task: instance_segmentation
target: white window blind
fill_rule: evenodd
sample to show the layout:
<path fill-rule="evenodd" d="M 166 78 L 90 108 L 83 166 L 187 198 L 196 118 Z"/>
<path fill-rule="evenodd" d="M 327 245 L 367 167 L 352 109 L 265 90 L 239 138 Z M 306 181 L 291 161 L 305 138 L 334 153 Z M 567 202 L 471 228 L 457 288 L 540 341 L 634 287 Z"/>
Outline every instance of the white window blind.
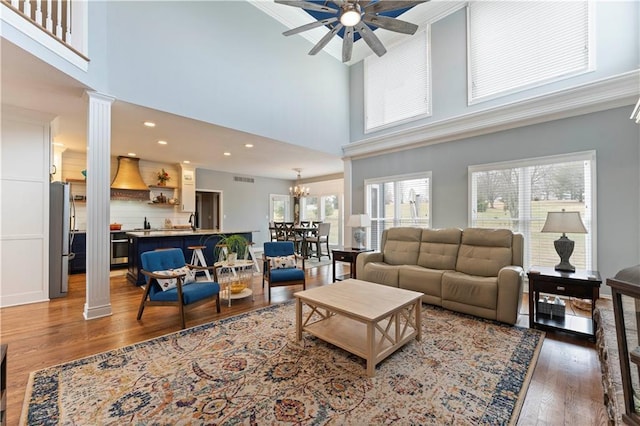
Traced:
<path fill-rule="evenodd" d="M 409 121 L 429 115 L 431 111 L 430 100 L 431 95 L 428 44 L 428 30 L 416 34 L 403 43 L 390 47 L 387 53 L 381 57 L 374 55 L 367 57 L 364 62 L 365 98 L 365 132 L 404 122 Z"/>
<path fill-rule="evenodd" d="M 417 174 L 406 175 L 367 180 L 365 182 L 366 210 L 371 219 L 371 227 L 367 232 L 369 240 L 366 246 L 375 250 L 379 249 L 380 239 L 384 230 L 392 227 L 409 226 L 426 228 L 430 226 L 431 210 L 431 172 L 425 172 Z"/>
<path fill-rule="evenodd" d="M 549 211 L 578 211 L 588 233 L 567 235 L 575 242 L 575 248 L 570 262 L 580 269 L 594 269 L 596 224 L 595 209 L 595 152 L 588 152 L 487 165 L 469 166 L 470 191 L 470 227 L 505 228 L 523 234 L 525 243 L 524 262 L 525 269 L 531 266 L 555 266 L 560 260 L 554 248 L 554 241 L 562 234 L 540 233 Z"/>
<path fill-rule="evenodd" d="M 590 34 L 590 1 L 475 1 L 468 6 L 469 86 L 469 104 L 486 99 L 590 70 L 592 52 Z"/>

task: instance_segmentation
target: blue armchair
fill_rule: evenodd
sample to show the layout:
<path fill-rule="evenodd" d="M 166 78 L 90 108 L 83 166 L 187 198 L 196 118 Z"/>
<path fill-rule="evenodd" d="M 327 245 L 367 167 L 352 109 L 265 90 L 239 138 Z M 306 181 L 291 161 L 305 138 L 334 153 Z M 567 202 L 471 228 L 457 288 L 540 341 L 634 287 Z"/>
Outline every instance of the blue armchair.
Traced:
<path fill-rule="evenodd" d="M 294 285 L 302 285 L 303 289 L 306 289 L 306 285 L 304 267 L 304 258 L 295 254 L 294 247 L 294 243 L 290 241 L 279 241 L 275 242 L 264 242 L 263 274 L 262 285 L 264 289 L 265 280 L 268 285 L 268 300 L 271 301 L 271 287 Z M 297 259 L 302 258 L 302 269 L 297 267 Z"/>
<path fill-rule="evenodd" d="M 196 306 L 215 298 L 217 312 L 220 313 L 219 283 L 212 282 L 195 281 L 195 270 L 206 269 L 202 267 L 195 267 L 186 264 L 183 251 L 177 248 L 152 251 L 141 253 L 142 272 L 145 276 L 147 283 L 139 308 L 137 319 L 141 319 L 145 305 L 178 306 L 181 319 L 181 327 L 185 329 L 185 306 Z"/>

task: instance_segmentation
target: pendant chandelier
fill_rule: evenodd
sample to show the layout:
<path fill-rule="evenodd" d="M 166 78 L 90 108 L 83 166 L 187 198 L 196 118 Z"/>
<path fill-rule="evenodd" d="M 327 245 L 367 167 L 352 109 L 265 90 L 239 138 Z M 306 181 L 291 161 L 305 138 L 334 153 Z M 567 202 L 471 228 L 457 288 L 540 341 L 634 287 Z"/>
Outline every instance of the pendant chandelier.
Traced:
<path fill-rule="evenodd" d="M 293 170 L 297 172 L 296 184 L 294 187 L 290 187 L 289 189 L 290 195 L 294 197 L 295 198 L 300 198 L 309 195 L 309 191 L 310 189 L 299 184 L 300 178 L 301 180 L 301 174 L 300 176 L 301 169 L 299 168 L 294 168 Z"/>

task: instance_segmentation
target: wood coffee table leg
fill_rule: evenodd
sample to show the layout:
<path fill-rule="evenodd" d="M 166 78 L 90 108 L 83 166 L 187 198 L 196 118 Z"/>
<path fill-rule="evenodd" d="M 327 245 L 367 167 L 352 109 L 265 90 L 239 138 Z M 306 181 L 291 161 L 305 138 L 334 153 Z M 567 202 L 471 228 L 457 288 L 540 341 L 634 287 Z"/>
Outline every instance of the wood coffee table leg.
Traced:
<path fill-rule="evenodd" d="M 374 377 L 375 375 L 376 356 L 375 343 L 375 324 L 370 321 L 367 324 L 367 354 L 366 363 L 367 373 L 368 377 Z"/>
<path fill-rule="evenodd" d="M 302 339 L 302 303 L 300 299 L 301 298 L 296 298 L 296 335 L 297 341 L 303 340 Z"/>
<path fill-rule="evenodd" d="M 416 334 L 417 332 L 416 339 L 418 341 L 422 340 L 421 339 L 422 332 L 421 327 L 421 309 L 422 303 L 421 299 L 416 300 L 415 311 L 415 320 Z"/>

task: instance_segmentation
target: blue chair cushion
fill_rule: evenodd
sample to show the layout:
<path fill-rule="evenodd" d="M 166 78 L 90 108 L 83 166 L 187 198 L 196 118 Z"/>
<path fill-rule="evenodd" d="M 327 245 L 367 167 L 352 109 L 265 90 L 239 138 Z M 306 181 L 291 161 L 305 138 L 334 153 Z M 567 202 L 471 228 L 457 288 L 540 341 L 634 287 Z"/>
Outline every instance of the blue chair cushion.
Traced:
<path fill-rule="evenodd" d="M 162 250 L 145 252 L 141 254 L 141 261 L 143 269 L 150 272 L 155 271 L 174 269 L 182 267 L 186 264 L 183 251 L 177 247 L 172 249 Z"/>
<path fill-rule="evenodd" d="M 211 297 L 220 292 L 220 287 L 218 283 L 212 282 L 197 282 L 199 283 L 194 283 L 183 285 L 183 303 L 186 305 L 193 303 L 206 298 Z M 150 296 L 151 300 L 156 301 L 161 301 L 174 302 L 178 300 L 177 288 L 172 288 L 174 289 L 163 291 L 157 291 Z"/>
<path fill-rule="evenodd" d="M 272 269 L 270 272 L 270 282 L 273 283 L 289 281 L 300 280 L 304 280 L 305 276 L 304 270 L 297 268 L 283 268 L 281 269 Z"/>
<path fill-rule="evenodd" d="M 276 242 L 264 242 L 264 255 L 269 257 L 286 256 L 295 254 L 294 247 L 294 243 L 290 241 L 280 241 Z"/>

